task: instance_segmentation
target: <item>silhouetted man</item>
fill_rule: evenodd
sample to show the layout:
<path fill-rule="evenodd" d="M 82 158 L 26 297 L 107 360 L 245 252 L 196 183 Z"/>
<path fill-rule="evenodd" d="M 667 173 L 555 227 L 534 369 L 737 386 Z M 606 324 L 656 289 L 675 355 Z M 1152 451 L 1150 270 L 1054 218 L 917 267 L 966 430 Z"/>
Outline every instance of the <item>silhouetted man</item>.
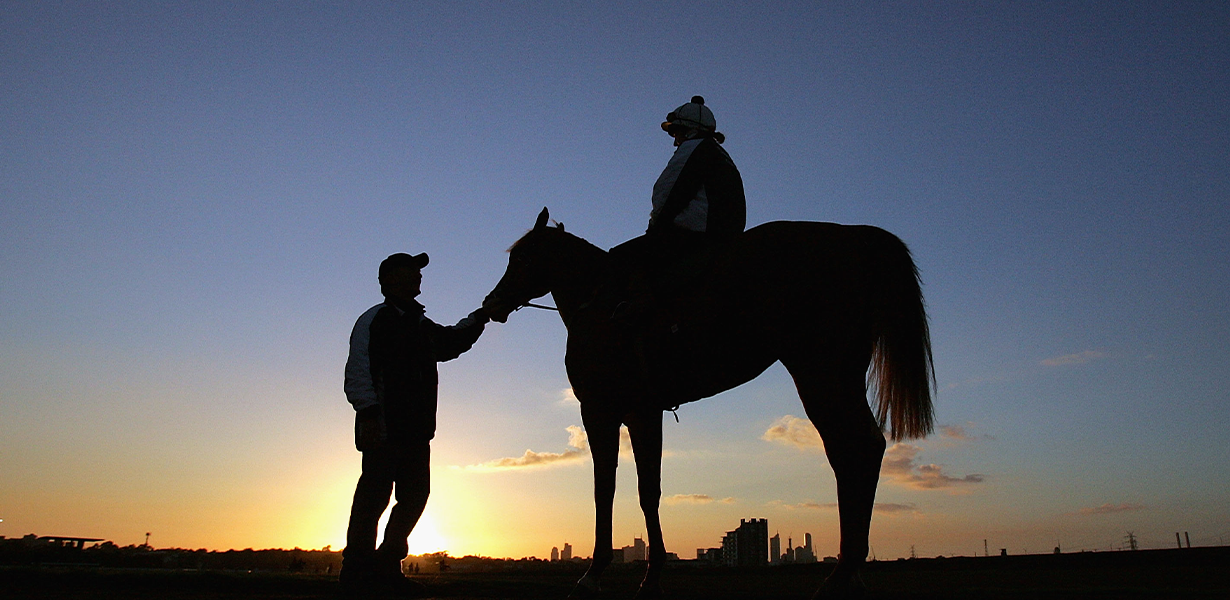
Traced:
<path fill-rule="evenodd" d="M 346 590 L 363 593 L 382 587 L 409 596 L 421 591 L 418 585 L 404 577 L 400 566 L 408 551 L 407 539 L 424 510 L 430 492 L 430 441 L 435 435 L 438 375 L 435 363 L 450 360 L 467 351 L 480 336 L 488 319 L 481 307 L 452 327 L 439 325 L 424 316 L 424 307 L 413 299 L 420 294 L 421 269 L 428 264 L 428 255 L 397 253 L 386 258 L 379 267 L 379 280 L 385 301 L 366 311 L 357 321 L 350 337 L 350 350 L 345 372 L 345 395 L 356 411 L 355 444 L 363 454 L 362 469 L 352 504 L 340 579 Z M 379 550 L 375 546 L 379 521 L 396 489 L 396 497 Z"/>

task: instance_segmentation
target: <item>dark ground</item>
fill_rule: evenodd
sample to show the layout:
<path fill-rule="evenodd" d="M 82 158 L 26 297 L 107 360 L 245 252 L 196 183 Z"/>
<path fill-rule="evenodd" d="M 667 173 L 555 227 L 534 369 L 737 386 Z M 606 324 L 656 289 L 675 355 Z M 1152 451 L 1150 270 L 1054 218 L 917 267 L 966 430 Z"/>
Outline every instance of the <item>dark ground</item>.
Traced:
<path fill-rule="evenodd" d="M 1230 548 L 1199 548 L 1187 550 L 1165 550 L 1009 557 L 929 559 L 870 563 L 863 574 L 873 599 L 946 599 L 1003 598 L 1094 599 L 1230 598 Z M 336 578 L 320 575 L 148 569 L 111 569 L 65 566 L 0 567 L 0 598 L 95 599 L 332 599 L 340 597 Z M 682 564 L 670 566 L 663 580 L 669 597 L 676 600 L 765 598 L 806 600 L 831 568 L 822 564 L 753 568 L 706 568 Z M 579 568 L 562 568 L 558 572 L 450 573 L 418 576 L 434 598 L 475 599 L 564 599 L 579 575 Z M 604 578 L 604 599 L 631 599 L 643 570 L 637 565 L 615 565 Z"/>

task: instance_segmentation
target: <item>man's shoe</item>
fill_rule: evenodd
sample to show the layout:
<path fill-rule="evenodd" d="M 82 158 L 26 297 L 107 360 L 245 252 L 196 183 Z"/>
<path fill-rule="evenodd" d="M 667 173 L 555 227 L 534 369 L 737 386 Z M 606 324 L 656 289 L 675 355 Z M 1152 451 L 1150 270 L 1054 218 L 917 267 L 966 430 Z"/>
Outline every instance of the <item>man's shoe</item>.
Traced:
<path fill-rule="evenodd" d="M 343 568 L 339 574 L 340 594 L 343 598 L 367 598 L 378 592 L 377 579 L 373 571 L 369 569 Z"/>
<path fill-rule="evenodd" d="M 406 577 L 401 574 L 383 577 L 381 584 L 391 595 L 402 598 L 422 598 L 428 595 L 426 586 L 418 581 Z"/>

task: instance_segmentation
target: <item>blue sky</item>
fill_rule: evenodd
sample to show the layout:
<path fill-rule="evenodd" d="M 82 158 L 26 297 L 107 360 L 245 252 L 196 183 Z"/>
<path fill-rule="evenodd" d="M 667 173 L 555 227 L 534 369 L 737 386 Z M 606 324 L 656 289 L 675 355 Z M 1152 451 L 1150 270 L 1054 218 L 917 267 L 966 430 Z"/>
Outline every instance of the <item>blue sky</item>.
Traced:
<path fill-rule="evenodd" d="M 786 219 L 875 224 L 904 238 L 922 269 L 935 344 L 940 434 L 891 452 L 871 541 L 880 556 L 973 554 L 984 539 L 1013 551 L 1113 547 L 1132 529 L 1145 545 L 1168 546 L 1180 529 L 1204 545 L 1229 540 L 1230 390 L 1230 234 L 1230 10 L 1222 3 L 623 3 L 89 3 L 3 2 L 0 16 L 0 360 L 0 535 L 77 535 L 190 547 L 340 546 L 358 462 L 340 381 L 349 330 L 358 314 L 380 300 L 374 274 L 380 258 L 397 251 L 430 252 L 422 299 L 437 322 L 452 322 L 474 309 L 504 271 L 506 250 L 544 205 L 572 231 L 606 248 L 639 234 L 647 222 L 650 187 L 672 151 L 661 117 L 696 93 L 706 97 L 745 180 L 749 224 Z M 545 555 L 568 540 L 585 556 L 592 541 L 588 462 L 580 452 L 535 468 L 472 468 L 526 452 L 564 454 L 579 414 L 563 371 L 564 327 L 553 314 L 523 311 L 489 330 L 470 353 L 442 367 L 440 432 L 434 446 L 435 488 L 417 547 L 502 556 Z M 777 366 L 753 383 L 685 409 L 667 425 L 663 516 L 668 549 L 689 557 L 745 518 L 764 517 L 784 536 L 813 532 L 822 553 L 837 552 L 832 474 L 806 438 L 781 436 L 803 412 L 787 375 Z M 642 532 L 627 460 L 617 503 L 616 541 Z M 951 480 L 920 489 L 920 467 L 932 464 Z"/>

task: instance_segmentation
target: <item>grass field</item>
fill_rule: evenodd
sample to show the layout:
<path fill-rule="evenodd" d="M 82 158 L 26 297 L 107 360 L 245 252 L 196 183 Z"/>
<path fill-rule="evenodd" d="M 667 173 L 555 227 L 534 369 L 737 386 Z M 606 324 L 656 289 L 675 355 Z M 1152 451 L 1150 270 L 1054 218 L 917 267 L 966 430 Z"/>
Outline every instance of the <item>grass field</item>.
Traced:
<path fill-rule="evenodd" d="M 1008 598 L 1084 599 L 1230 598 L 1230 548 L 977 558 L 928 559 L 870 563 L 864 577 L 875 599 L 941 599 Z M 336 577 L 282 573 L 119 569 L 57 566 L 0 567 L 0 598 L 95 599 L 332 599 L 340 596 Z M 786 600 L 807 599 L 831 568 L 822 564 L 756 568 L 704 568 L 683 564 L 670 567 L 663 580 L 669 597 L 677 600 L 767 598 Z M 434 598 L 471 599 L 564 599 L 579 574 L 578 568 L 562 568 L 558 572 L 450 573 L 418 576 Z M 615 565 L 604 579 L 604 598 L 621 599 L 634 595 L 642 570 L 638 565 Z"/>

